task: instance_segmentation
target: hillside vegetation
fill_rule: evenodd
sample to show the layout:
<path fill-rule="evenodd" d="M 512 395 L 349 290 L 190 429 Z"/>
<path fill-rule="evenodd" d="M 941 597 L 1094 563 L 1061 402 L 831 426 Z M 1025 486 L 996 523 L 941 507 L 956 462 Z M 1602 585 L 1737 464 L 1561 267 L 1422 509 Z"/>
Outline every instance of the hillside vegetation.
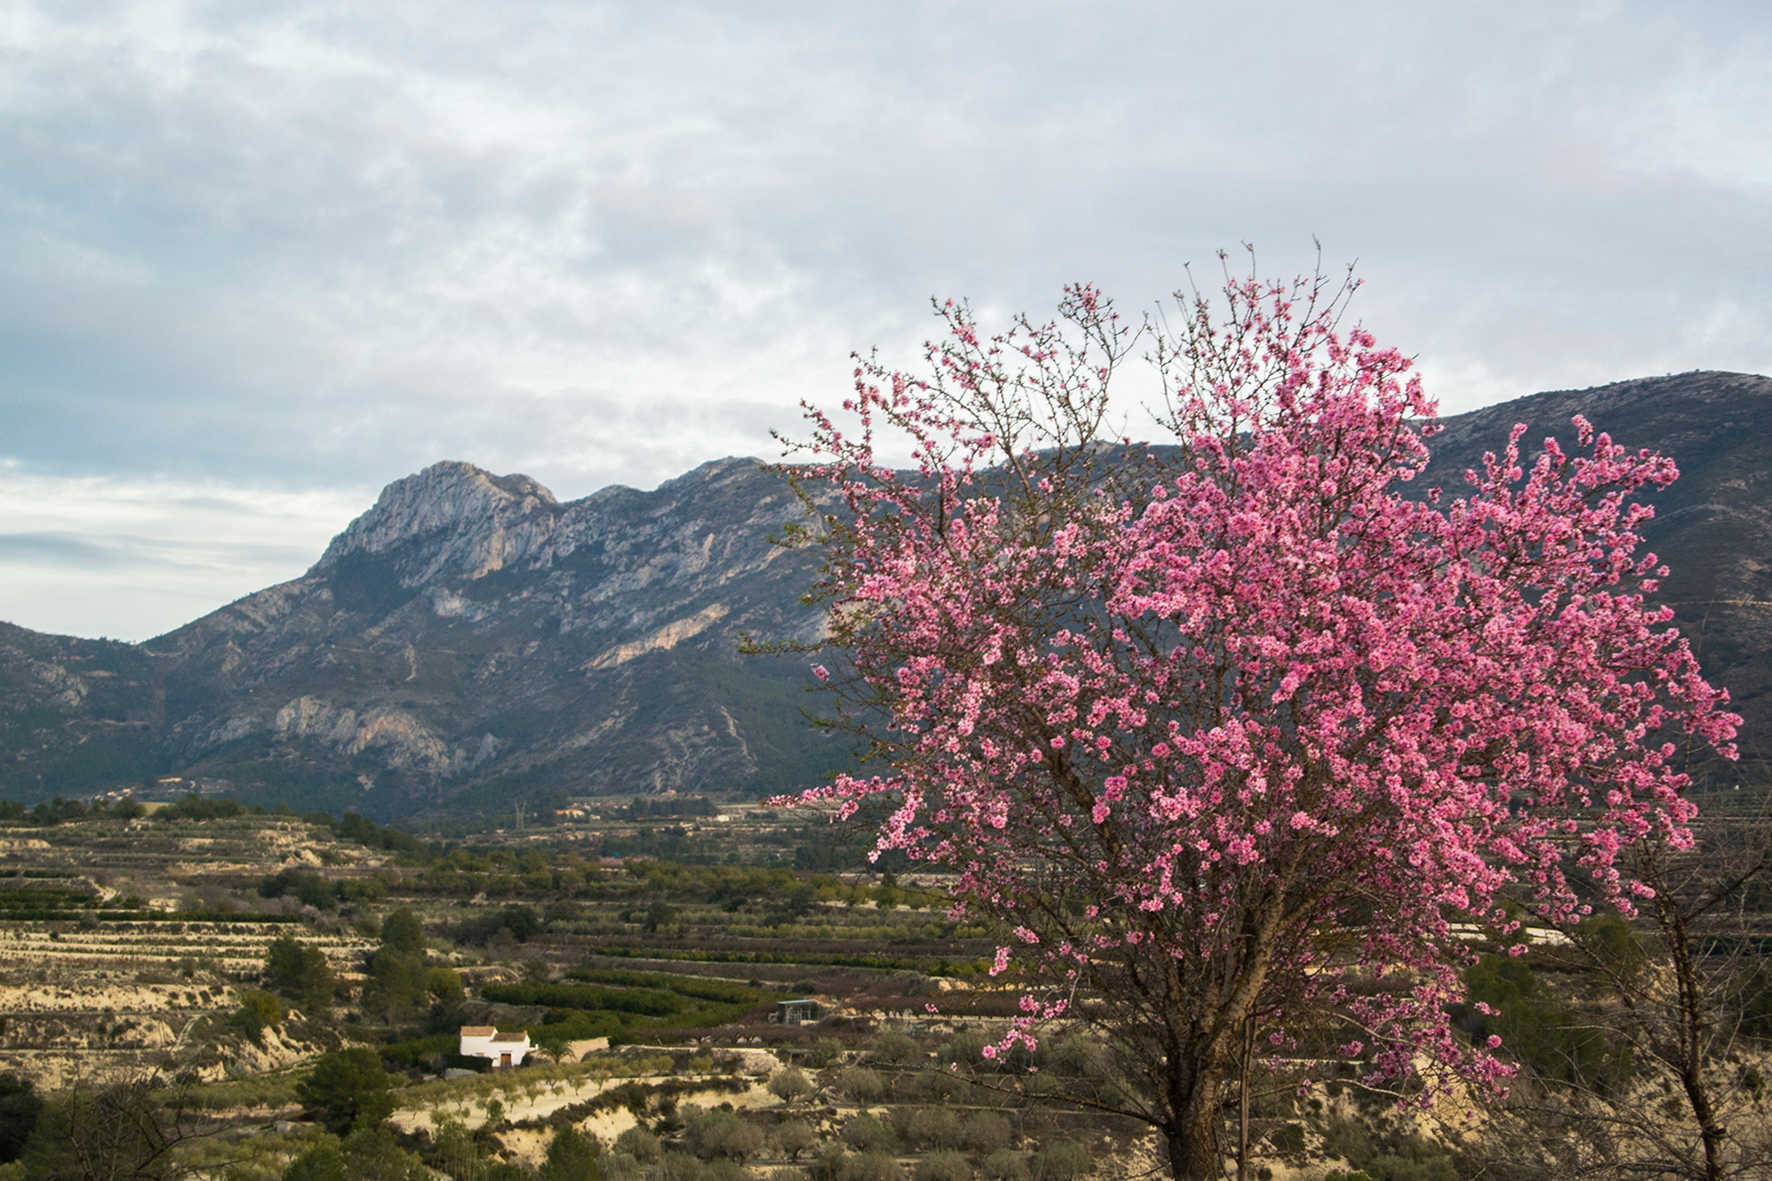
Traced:
<path fill-rule="evenodd" d="M 1009 981 L 988 975 L 995 933 L 945 918 L 929 882 L 885 872 L 859 876 L 797 867 L 834 857 L 824 821 L 690 800 L 610 802 L 562 830 L 492 833 L 471 841 L 426 843 L 360 819 L 263 813 L 225 801 L 192 799 L 147 815 L 132 805 L 8 807 L 0 835 L 0 1137 L 0 1177 L 49 1176 L 75 1152 L 156 1153 L 136 1176 L 254 1178 L 406 1175 L 415 1162 L 447 1177 L 1114 1178 L 1148 1170 L 1159 1148 L 1143 1126 L 1111 1114 L 1117 1069 L 1085 1027 L 1045 1039 L 1036 1055 L 982 1056 L 1017 1007 Z M 1665 972 L 1651 927 L 1611 922 L 1569 939 L 1543 932 L 1523 959 L 1488 953 L 1470 971 L 1469 1036 L 1501 1035 L 1525 1072 L 1513 1104 L 1472 1121 L 1451 1107 L 1411 1113 L 1347 1075 L 1301 1088 L 1289 1078 L 1311 1062 L 1311 1040 L 1259 1067 L 1274 1083 L 1247 1116 L 1250 1176 L 1374 1179 L 1551 1176 L 1558 1161 L 1524 1151 L 1593 1142 L 1623 1160 L 1649 1135 L 1608 1130 L 1603 1115 L 1620 1104 L 1652 1112 L 1667 1139 L 1683 1136 L 1676 1095 L 1637 1016 Z M 1772 989 L 1764 957 L 1772 900 L 1761 884 L 1740 897 L 1735 926 L 1714 929 L 1701 953 L 1727 977 L 1717 999 L 1734 1032 L 1709 1065 L 1745 1143 L 1768 1122 Z M 462 1024 L 526 1030 L 539 1050 L 522 1068 L 485 1073 L 455 1054 Z M 1718 822 L 1739 847 L 1765 841 L 1758 810 Z M 813 1023 L 783 1026 L 769 1019 L 782 1000 L 817 1001 Z M 675 858 L 602 852 L 666 841 Z M 1510 1128 L 1513 1120 L 1562 1129 L 1551 1143 Z"/>

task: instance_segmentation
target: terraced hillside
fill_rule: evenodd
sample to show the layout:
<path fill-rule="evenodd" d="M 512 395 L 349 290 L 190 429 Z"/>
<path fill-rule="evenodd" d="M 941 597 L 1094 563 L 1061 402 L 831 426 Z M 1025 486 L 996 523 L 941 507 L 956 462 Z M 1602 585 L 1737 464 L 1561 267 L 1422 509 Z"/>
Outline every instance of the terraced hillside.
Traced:
<path fill-rule="evenodd" d="M 331 863 L 330 874 L 369 882 L 388 862 L 387 854 L 339 842 L 324 828 L 293 818 L 263 816 L 203 821 L 145 818 L 97 819 L 39 827 L 0 829 L 0 1072 L 12 1071 L 52 1089 L 80 1080 L 102 1081 L 129 1076 L 147 1064 L 175 1058 L 217 1076 L 226 1069 L 225 1045 L 238 1056 L 226 1023 L 262 970 L 270 942 L 293 931 L 322 951 L 340 974 L 354 973 L 370 941 L 341 923 L 314 924 L 294 905 L 224 886 L 222 880 L 273 875 L 289 867 Z M 279 1057 L 274 1053 L 254 1055 L 253 1067 L 264 1067 Z"/>

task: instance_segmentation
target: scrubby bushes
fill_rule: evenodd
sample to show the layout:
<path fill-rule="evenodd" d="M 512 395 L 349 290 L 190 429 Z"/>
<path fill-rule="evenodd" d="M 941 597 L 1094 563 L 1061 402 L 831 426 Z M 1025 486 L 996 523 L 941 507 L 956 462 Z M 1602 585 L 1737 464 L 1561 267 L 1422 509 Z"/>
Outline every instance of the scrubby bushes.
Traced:
<path fill-rule="evenodd" d="M 615 1140 L 614 1147 L 616 1152 L 625 1154 L 637 1161 L 644 1163 L 655 1162 L 660 1158 L 661 1148 L 658 1137 L 646 1129 L 637 1125 L 622 1132 Z"/>
<path fill-rule="evenodd" d="M 1083 1145 L 1071 1140 L 1056 1140 L 1043 1145 L 1034 1153 L 1030 1163 L 1030 1170 L 1034 1181 L 1072 1181 L 1088 1172 L 1092 1164 L 1090 1152 Z"/>
<path fill-rule="evenodd" d="M 268 1028 L 277 1028 L 281 1026 L 284 1016 L 283 1008 L 276 996 L 264 990 L 254 989 L 245 993 L 241 1004 L 232 1016 L 232 1023 L 255 1044 L 263 1044 L 263 1031 Z"/>
<path fill-rule="evenodd" d="M 283 1181 L 335 1181 L 339 1178 L 372 1178 L 378 1181 L 424 1181 L 432 1175 L 420 1159 L 401 1148 L 388 1128 L 361 1128 L 345 1137 L 342 1142 L 325 1144 L 303 1153 L 283 1172 Z"/>
<path fill-rule="evenodd" d="M 844 1124 L 841 1135 L 845 1144 L 854 1149 L 861 1151 L 897 1152 L 898 1147 L 898 1136 L 890 1125 L 878 1117 L 868 1113 L 862 1113 L 852 1117 Z"/>
<path fill-rule="evenodd" d="M 969 1181 L 975 1175 L 970 1160 L 960 1152 L 950 1150 L 933 1153 L 917 1162 L 913 1181 Z"/>
<path fill-rule="evenodd" d="M 966 1146 L 976 1153 L 989 1154 L 1005 1148 L 1011 1140 L 1011 1130 L 1007 1119 L 998 1113 L 987 1111 L 978 1111 L 967 1117 L 962 1126 L 961 1135 Z"/>
<path fill-rule="evenodd" d="M 775 1151 L 797 1162 L 800 1154 L 818 1142 L 817 1132 L 810 1123 L 801 1119 L 790 1119 L 777 1124 L 771 1129 L 769 1140 Z"/>
<path fill-rule="evenodd" d="M 961 1130 L 959 1118 L 946 1107 L 922 1107 L 897 1110 L 909 1112 L 905 1130 L 907 1138 L 920 1147 L 943 1149 L 956 1147 L 961 1141 Z"/>
<path fill-rule="evenodd" d="M 1016 1150 L 1005 1148 L 988 1153 L 980 1164 L 977 1175 L 987 1181 L 1028 1181 L 1029 1176 L 1026 1158 Z"/>
<path fill-rule="evenodd" d="M 884 1033 L 875 1040 L 868 1054 L 869 1061 L 885 1066 L 902 1066 L 923 1061 L 928 1057 L 922 1047 L 913 1039 L 903 1033 Z"/>
<path fill-rule="evenodd" d="M 557 1131 L 550 1143 L 544 1162 L 539 1172 L 540 1181 L 597 1181 L 600 1176 L 598 1161 L 600 1150 L 596 1140 L 572 1127 L 568 1126 Z"/>
<path fill-rule="evenodd" d="M 813 1083 L 803 1071 L 795 1067 L 788 1067 L 776 1071 L 770 1076 L 767 1086 L 769 1091 L 784 1102 L 790 1103 L 813 1092 Z"/>
<path fill-rule="evenodd" d="M 457 925 L 453 932 L 455 940 L 460 943 L 484 946 L 490 943 L 503 931 L 510 939 L 518 943 L 526 942 L 531 936 L 541 933 L 546 927 L 542 917 L 531 905 L 510 904 Z"/>
<path fill-rule="evenodd" d="M 755 1155 L 763 1148 L 763 1134 L 757 1127 L 730 1110 L 718 1109 L 707 1110 L 691 1109 L 685 1116 L 684 1144 L 697 1156 L 709 1160 L 720 1157 L 742 1160 Z"/>
<path fill-rule="evenodd" d="M 1604 1096 L 1621 1093 L 1632 1077 L 1633 1065 L 1629 1046 L 1608 1038 L 1593 1020 L 1585 1018 L 1578 1008 L 1542 985 L 1525 959 L 1487 954 L 1465 972 L 1471 1005 L 1454 1008 L 1455 1021 L 1479 1042 L 1498 1034 L 1504 1051 L 1529 1066 L 1539 1078 L 1584 1087 Z M 1474 1007 L 1479 1001 L 1499 1011 L 1499 1015 L 1486 1015 Z"/>
<path fill-rule="evenodd" d="M 886 1095 L 886 1084 L 877 1072 L 865 1067 L 850 1066 L 839 1069 L 832 1080 L 836 1091 L 853 1102 L 860 1104 L 877 1102 Z"/>
<path fill-rule="evenodd" d="M 1330 1175 L 1348 1181 L 1455 1181 L 1461 1174 L 1457 1160 L 1451 1152 L 1429 1140 L 1411 1135 L 1375 1136 L 1363 1126 L 1342 1118 L 1332 1118 L 1325 1127 L 1324 1155 L 1346 1159 L 1355 1167 L 1353 1171 Z"/>
<path fill-rule="evenodd" d="M 841 1158 L 833 1181 L 903 1181 L 904 1173 L 902 1168 L 894 1157 L 883 1151 L 869 1151 Z"/>

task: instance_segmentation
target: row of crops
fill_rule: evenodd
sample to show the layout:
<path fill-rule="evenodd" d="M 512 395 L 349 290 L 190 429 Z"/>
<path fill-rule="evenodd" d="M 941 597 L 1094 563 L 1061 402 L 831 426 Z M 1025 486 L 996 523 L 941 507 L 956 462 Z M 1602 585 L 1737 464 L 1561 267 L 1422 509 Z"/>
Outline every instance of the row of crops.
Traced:
<path fill-rule="evenodd" d="M 631 958 L 739 965 L 792 965 L 857 968 L 891 971 L 912 971 L 929 975 L 967 977 L 983 974 L 988 968 L 989 959 L 845 952 L 833 948 L 801 949 L 735 949 L 679 947 L 660 943 L 655 945 L 603 945 L 584 948 L 586 954 L 611 958 Z"/>
<path fill-rule="evenodd" d="M 201 925 L 246 932 L 263 925 L 300 924 L 305 920 L 300 914 L 255 914 L 247 917 L 236 911 L 181 910 L 174 912 L 151 908 L 136 898 L 104 900 L 91 892 L 70 888 L 33 886 L 22 888 L 0 885 L 0 923 L 39 922 L 62 922 L 139 924 L 179 930 L 188 925 Z"/>
<path fill-rule="evenodd" d="M 484 1000 L 518 1006 L 539 1006 L 546 1010 L 541 1040 L 571 1040 L 605 1035 L 618 1042 L 644 1030 L 664 1028 L 701 1028 L 736 1022 L 760 1005 L 784 995 L 765 987 L 703 977 L 616 969 L 582 969 L 571 973 L 566 981 L 486 985 L 480 992 Z"/>

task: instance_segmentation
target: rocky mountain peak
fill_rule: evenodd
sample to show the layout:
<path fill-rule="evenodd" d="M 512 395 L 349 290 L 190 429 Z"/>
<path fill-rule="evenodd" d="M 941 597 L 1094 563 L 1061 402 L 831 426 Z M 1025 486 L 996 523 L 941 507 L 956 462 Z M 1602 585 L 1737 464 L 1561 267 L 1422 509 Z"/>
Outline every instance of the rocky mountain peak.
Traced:
<path fill-rule="evenodd" d="M 507 563 L 550 535 L 562 507 L 549 490 L 529 476 L 518 474 L 498 476 L 469 463 L 443 460 L 386 486 L 373 507 L 334 538 L 312 572 L 323 575 L 351 556 L 374 556 L 418 548 L 431 551 L 433 558 L 449 555 L 458 572 L 473 578 Z"/>

